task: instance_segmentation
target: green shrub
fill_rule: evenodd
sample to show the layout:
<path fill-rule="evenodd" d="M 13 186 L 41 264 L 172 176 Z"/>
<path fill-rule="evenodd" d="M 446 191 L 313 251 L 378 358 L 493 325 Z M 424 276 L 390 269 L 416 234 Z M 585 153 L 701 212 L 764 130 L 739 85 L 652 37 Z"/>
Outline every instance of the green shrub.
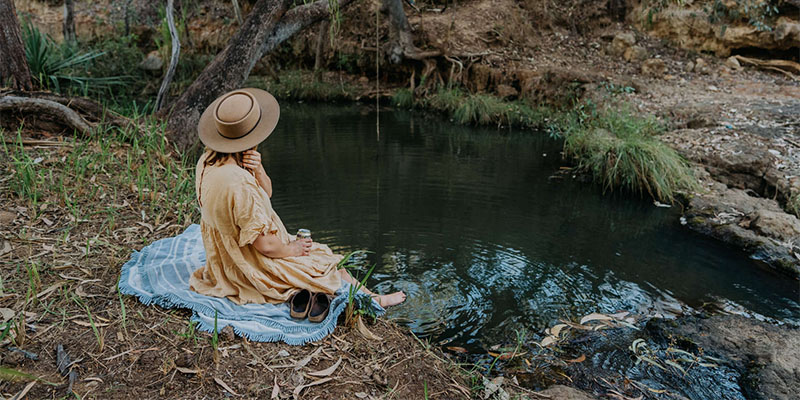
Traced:
<path fill-rule="evenodd" d="M 99 92 L 124 83 L 124 78 L 120 76 L 106 76 L 94 77 L 86 74 L 86 67 L 106 53 L 94 51 L 81 52 L 75 45 L 66 43 L 58 44 L 50 37 L 40 31 L 28 21 L 23 26 L 22 34 L 25 51 L 32 77 L 37 87 L 64 93 L 72 93 L 77 92 L 84 95 L 90 92 Z"/>
<path fill-rule="evenodd" d="M 576 160 L 578 169 L 591 173 L 594 179 L 602 184 L 605 190 L 613 190 L 619 188 L 637 193 L 646 193 L 655 199 L 672 203 L 678 191 L 695 190 L 699 188 L 688 164 L 678 153 L 655 137 L 665 129 L 653 116 L 642 117 L 622 107 L 617 110 L 608 109 L 599 111 L 594 111 L 589 115 L 577 112 L 565 120 L 564 139 L 564 155 Z"/>

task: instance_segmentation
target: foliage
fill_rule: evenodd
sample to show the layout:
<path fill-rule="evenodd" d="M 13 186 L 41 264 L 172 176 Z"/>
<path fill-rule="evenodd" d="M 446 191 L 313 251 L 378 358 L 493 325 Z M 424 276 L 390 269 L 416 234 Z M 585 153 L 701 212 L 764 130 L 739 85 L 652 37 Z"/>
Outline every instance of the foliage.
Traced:
<path fill-rule="evenodd" d="M 352 98 L 352 93 L 356 91 L 348 85 L 344 84 L 336 84 L 315 80 L 312 73 L 303 71 L 290 71 L 280 74 L 278 79 L 274 81 L 270 81 L 258 78 L 252 78 L 248 80 L 246 84 L 255 87 L 267 90 L 278 98 L 287 99 L 299 99 L 321 101 L 333 101 L 348 100 Z"/>
<path fill-rule="evenodd" d="M 409 89 L 405 88 L 401 88 L 396 91 L 392 98 L 393 105 L 400 108 L 404 108 L 408 109 L 413 108 L 414 104 L 414 96 L 413 92 Z"/>
<path fill-rule="evenodd" d="M 563 133 L 565 156 L 574 158 L 578 164 L 578 168 L 591 173 L 595 180 L 601 183 L 605 190 L 622 189 L 640 193 L 646 193 L 657 200 L 673 202 L 677 192 L 684 190 L 698 190 L 698 185 L 686 161 L 672 149 L 655 137 L 664 130 L 663 125 L 652 116 L 644 117 L 635 114 L 626 108 L 598 110 L 590 105 L 578 110 L 566 119 Z"/>
<path fill-rule="evenodd" d="M 94 77 L 80 74 L 86 72 L 86 66 L 96 59 L 104 55 L 106 53 L 95 51 L 81 52 L 75 45 L 68 43 L 57 44 L 52 38 L 43 33 L 28 21 L 23 26 L 22 36 L 26 54 L 33 79 L 39 88 L 53 90 L 57 92 L 68 93 L 70 89 L 77 89 L 78 93 L 99 92 L 107 90 L 114 86 L 123 84 L 126 79 L 122 76 L 112 76 Z"/>

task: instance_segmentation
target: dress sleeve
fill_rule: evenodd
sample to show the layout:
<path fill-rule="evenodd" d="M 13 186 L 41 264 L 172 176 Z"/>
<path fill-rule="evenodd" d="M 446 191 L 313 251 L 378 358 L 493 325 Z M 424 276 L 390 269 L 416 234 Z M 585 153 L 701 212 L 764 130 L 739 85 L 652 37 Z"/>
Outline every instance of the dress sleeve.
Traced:
<path fill-rule="evenodd" d="M 259 235 L 266 234 L 276 230 L 269 216 L 266 205 L 263 200 L 260 193 L 260 188 L 253 182 L 246 181 L 241 190 L 237 191 L 234 197 L 233 212 L 236 224 L 239 229 L 238 245 L 241 247 L 252 244 Z"/>

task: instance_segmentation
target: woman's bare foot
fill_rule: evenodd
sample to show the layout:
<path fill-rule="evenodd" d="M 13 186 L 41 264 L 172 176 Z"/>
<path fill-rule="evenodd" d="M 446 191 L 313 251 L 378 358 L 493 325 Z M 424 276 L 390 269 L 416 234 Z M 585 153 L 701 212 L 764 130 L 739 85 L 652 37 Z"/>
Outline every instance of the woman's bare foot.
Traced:
<path fill-rule="evenodd" d="M 389 294 L 375 296 L 379 304 L 384 308 L 400 304 L 406 299 L 406 294 L 401 291 Z"/>

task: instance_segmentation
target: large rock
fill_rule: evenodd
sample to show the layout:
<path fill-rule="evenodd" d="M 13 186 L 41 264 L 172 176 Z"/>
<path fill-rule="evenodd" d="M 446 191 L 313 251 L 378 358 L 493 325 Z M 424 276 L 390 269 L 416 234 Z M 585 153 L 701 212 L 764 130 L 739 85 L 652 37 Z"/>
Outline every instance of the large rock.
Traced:
<path fill-rule="evenodd" d="M 758 398 L 780 400 L 797 399 L 800 392 L 800 329 L 773 325 L 748 318 L 732 315 L 728 315 L 695 320 L 694 323 L 682 323 L 677 329 L 677 334 L 688 338 L 713 355 L 723 358 L 743 375 L 741 382 L 746 385 L 745 389 L 750 392 L 748 398 Z"/>
<path fill-rule="evenodd" d="M 775 211 L 763 209 L 759 209 L 749 215 L 750 221 L 749 226 L 757 233 L 764 236 L 787 242 L 794 241 L 800 238 L 800 221 L 794 216 L 781 211 Z"/>
<path fill-rule="evenodd" d="M 653 14 L 647 2 L 643 2 L 633 9 L 630 14 L 645 29 L 654 36 L 668 40 L 683 48 L 715 53 L 719 57 L 728 57 L 733 49 L 756 48 L 768 50 L 788 50 L 800 46 L 800 22 L 786 17 L 778 18 L 772 31 L 760 30 L 744 20 L 740 22 L 730 23 L 723 30 L 722 23 L 710 23 L 705 1 L 687 5 L 672 5 Z"/>

